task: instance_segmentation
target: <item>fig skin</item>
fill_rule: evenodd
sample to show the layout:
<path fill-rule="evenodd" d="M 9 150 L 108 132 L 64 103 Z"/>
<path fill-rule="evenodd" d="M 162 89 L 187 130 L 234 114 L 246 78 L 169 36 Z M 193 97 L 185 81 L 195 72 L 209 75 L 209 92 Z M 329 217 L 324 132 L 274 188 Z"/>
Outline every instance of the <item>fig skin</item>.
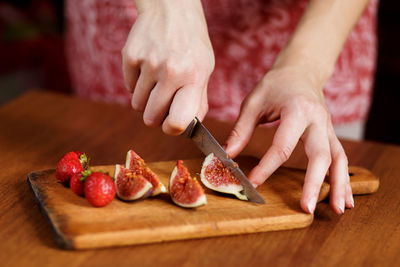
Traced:
<path fill-rule="evenodd" d="M 220 161 L 213 153 L 210 153 L 205 159 L 202 166 L 200 177 L 203 184 L 208 188 L 215 191 L 223 193 L 231 194 L 235 195 L 238 199 L 243 200 L 248 200 L 247 196 L 242 193 L 243 188 L 239 181 L 233 176 L 229 169 L 225 168 Z M 211 174 L 217 175 L 220 180 L 215 180 L 211 182 L 206 178 L 210 175 L 209 169 L 210 163 L 215 165 L 215 161 L 217 161 L 217 169 L 215 168 L 211 169 Z M 228 179 L 228 181 L 224 180 Z"/>
<path fill-rule="evenodd" d="M 130 201 L 147 198 L 152 194 L 152 190 L 153 188 L 152 184 L 148 181 L 141 175 L 131 170 L 125 168 L 117 163 L 115 170 L 114 181 L 117 195 L 121 200 Z"/>
<path fill-rule="evenodd" d="M 197 179 L 190 177 L 190 174 L 186 168 L 183 164 L 184 161 L 178 160 L 176 165 L 173 170 L 170 177 L 169 190 L 171 197 L 172 201 L 177 205 L 184 208 L 194 208 L 202 206 L 207 204 L 207 200 L 203 189 Z M 194 192 L 199 195 L 195 199 L 193 196 L 187 195 L 186 197 L 192 198 L 192 202 L 184 202 L 178 199 L 183 194 L 189 194 Z M 177 189 L 182 189 L 183 186 L 183 191 L 174 191 Z M 178 188 L 180 184 L 181 188 Z"/>
<path fill-rule="evenodd" d="M 132 150 L 129 150 L 126 157 L 125 168 L 134 171 L 140 171 L 145 179 L 146 179 L 151 183 L 153 187 L 151 196 L 152 195 L 153 196 L 157 195 L 161 193 L 166 193 L 166 189 L 164 185 L 160 182 L 156 174 L 148 167 L 144 161 L 137 153 Z"/>

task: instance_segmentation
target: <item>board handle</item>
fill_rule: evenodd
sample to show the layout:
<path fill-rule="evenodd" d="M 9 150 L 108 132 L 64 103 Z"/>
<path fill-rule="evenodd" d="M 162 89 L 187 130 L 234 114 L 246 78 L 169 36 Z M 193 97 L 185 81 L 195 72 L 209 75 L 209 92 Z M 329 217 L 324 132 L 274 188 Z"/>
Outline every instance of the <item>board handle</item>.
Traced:
<path fill-rule="evenodd" d="M 378 177 L 375 176 L 371 171 L 359 166 L 349 166 L 349 168 L 350 184 L 354 195 L 358 195 L 375 193 L 378 189 L 380 183 Z"/>
<path fill-rule="evenodd" d="M 370 171 L 362 167 L 356 166 L 349 166 L 350 185 L 351 185 L 353 195 L 357 195 L 370 194 L 374 193 L 378 190 L 380 182 L 378 178 Z M 329 177 L 327 176 L 324 183 L 322 185 L 319 196 L 318 201 L 319 202 L 323 200 L 329 196 L 330 188 L 329 182 Z"/>

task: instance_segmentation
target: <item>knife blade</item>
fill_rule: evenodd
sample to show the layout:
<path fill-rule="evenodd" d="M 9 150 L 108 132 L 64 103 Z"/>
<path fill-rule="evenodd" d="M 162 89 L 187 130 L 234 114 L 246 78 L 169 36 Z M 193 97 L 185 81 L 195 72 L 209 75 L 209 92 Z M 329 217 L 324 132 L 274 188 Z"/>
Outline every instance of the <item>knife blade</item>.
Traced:
<path fill-rule="evenodd" d="M 212 153 L 220 160 L 225 167 L 230 169 L 232 173 L 240 182 L 244 190 L 243 190 L 249 201 L 261 204 L 265 204 L 265 200 L 263 198 L 253 186 L 239 167 L 238 164 L 233 161 L 214 137 L 200 121 L 196 116 L 182 134 L 184 136 L 191 138 L 197 146 L 206 156 Z"/>

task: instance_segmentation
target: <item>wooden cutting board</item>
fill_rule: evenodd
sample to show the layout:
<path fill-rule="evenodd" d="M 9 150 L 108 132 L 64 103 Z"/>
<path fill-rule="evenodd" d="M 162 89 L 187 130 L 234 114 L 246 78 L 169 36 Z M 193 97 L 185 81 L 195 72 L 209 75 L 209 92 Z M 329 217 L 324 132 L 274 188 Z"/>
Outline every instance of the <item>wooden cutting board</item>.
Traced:
<path fill-rule="evenodd" d="M 77 196 L 73 192 L 56 181 L 54 170 L 35 171 L 29 174 L 28 182 L 41 209 L 48 219 L 58 244 L 63 248 L 72 249 L 81 249 L 139 244 L 155 242 L 237 234 L 262 232 L 306 227 L 312 223 L 313 216 L 302 211 L 299 204 L 304 176 L 304 170 L 291 169 L 281 167 L 265 183 L 257 188 L 266 201 L 265 205 L 256 204 L 241 200 L 206 189 L 208 205 L 194 209 L 186 209 L 174 205 L 170 198 L 168 193 L 139 201 L 125 202 L 115 199 L 107 206 L 102 208 L 92 207 L 85 198 Z M 368 170 L 358 167 L 350 167 L 351 184 L 354 194 L 368 194 L 377 191 L 380 181 Z M 167 188 L 171 171 L 175 165 L 175 161 L 148 163 L 149 167 L 156 173 Z M 257 162 L 254 158 L 244 157 L 236 160 L 246 175 Z M 191 173 L 199 175 L 203 158 L 183 161 Z M 328 196 L 329 184 L 325 182 L 321 188 L 320 201 Z M 114 166 L 99 166 L 93 168 L 109 171 L 110 175 L 114 175 Z"/>

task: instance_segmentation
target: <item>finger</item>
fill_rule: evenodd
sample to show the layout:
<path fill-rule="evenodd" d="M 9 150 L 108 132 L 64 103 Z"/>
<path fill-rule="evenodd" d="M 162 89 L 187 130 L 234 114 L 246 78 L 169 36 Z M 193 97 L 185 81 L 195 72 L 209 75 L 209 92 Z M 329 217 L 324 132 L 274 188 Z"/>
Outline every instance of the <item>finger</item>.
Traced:
<path fill-rule="evenodd" d="M 253 184 L 258 185 L 262 184 L 274 171 L 286 161 L 288 160 L 305 129 L 305 121 L 296 114 L 292 113 L 281 117 L 281 122 L 274 136 L 272 144 L 257 166 L 251 171 L 249 175 L 249 179 Z"/>
<path fill-rule="evenodd" d="M 331 163 L 331 157 L 327 131 L 325 127 L 319 126 L 312 124 L 306 130 L 303 139 L 306 154 L 309 160 L 305 177 L 301 201 L 301 206 L 303 210 L 311 214 L 314 212 L 317 200 L 318 200 L 320 189 L 326 175 L 328 169 Z"/>
<path fill-rule="evenodd" d="M 133 93 L 135 87 L 140 73 L 140 65 L 138 62 L 134 62 L 127 60 L 125 56 L 123 56 L 122 61 L 123 61 L 122 66 L 124 81 L 126 89 L 131 93 Z"/>
<path fill-rule="evenodd" d="M 238 118 L 226 142 L 226 151 L 229 156 L 233 158 L 237 156 L 244 148 L 250 140 L 256 126 L 257 126 L 259 114 L 258 108 L 252 105 L 245 104 L 242 107 Z"/>
<path fill-rule="evenodd" d="M 146 105 L 143 116 L 144 123 L 148 126 L 152 126 L 153 127 L 161 125 L 167 113 L 172 101 L 174 94 L 177 89 L 171 84 L 169 84 L 164 81 L 158 83 L 151 92 Z"/>
<path fill-rule="evenodd" d="M 166 134 L 175 135 L 181 134 L 185 130 L 189 124 L 197 114 L 200 104 L 203 91 L 203 85 L 200 86 L 191 84 L 183 87 L 176 92 L 171 104 L 168 115 L 164 121 L 162 125 L 162 129 Z"/>
<path fill-rule="evenodd" d="M 336 136 L 332 127 L 330 127 L 329 140 L 332 159 L 332 163 L 330 169 L 330 180 L 331 188 L 330 201 L 332 209 L 338 214 L 344 213 L 344 207 L 350 208 L 354 207 L 354 203 L 350 183 L 348 171 L 348 161 L 342 146 Z"/>
<path fill-rule="evenodd" d="M 142 112 L 144 111 L 150 94 L 153 88 L 156 84 L 156 80 L 155 78 L 154 71 L 151 69 L 146 65 L 144 65 L 141 69 L 140 74 L 133 92 L 132 101 L 131 99 L 132 108 L 137 111 Z"/>
<path fill-rule="evenodd" d="M 346 187 L 345 203 L 345 207 L 348 208 L 354 208 L 355 205 L 353 195 L 351 186 L 349 180 L 349 182 Z M 350 178 L 348 175 L 348 179 L 350 180 Z"/>
<path fill-rule="evenodd" d="M 206 86 L 203 90 L 202 94 L 202 98 L 201 103 L 199 109 L 199 111 L 197 113 L 197 118 L 199 118 L 201 122 L 202 121 L 203 121 L 208 111 L 208 99 L 207 88 Z"/>
<path fill-rule="evenodd" d="M 347 178 L 346 175 L 347 170 L 347 166 L 343 159 L 337 158 L 332 154 L 332 164 L 329 171 L 330 187 L 330 204 L 332 209 L 338 214 L 344 214 L 345 203 L 346 183 Z"/>

